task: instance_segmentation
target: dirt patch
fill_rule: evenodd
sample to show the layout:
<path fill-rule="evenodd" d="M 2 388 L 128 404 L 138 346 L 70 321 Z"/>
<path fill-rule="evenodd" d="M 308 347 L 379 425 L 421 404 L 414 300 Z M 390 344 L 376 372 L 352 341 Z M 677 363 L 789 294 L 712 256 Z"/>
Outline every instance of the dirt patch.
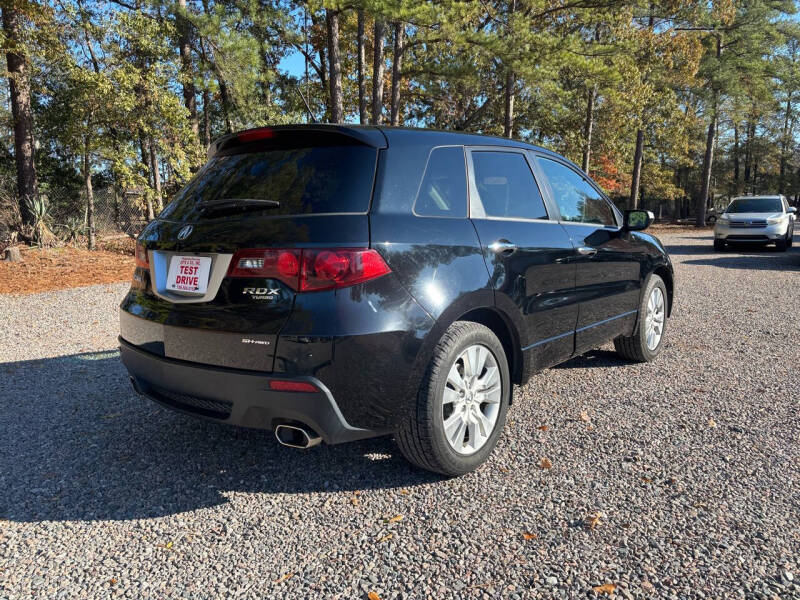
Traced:
<path fill-rule="evenodd" d="M 21 248 L 23 261 L 19 263 L 0 261 L 0 293 L 34 293 L 57 289 L 79 287 L 97 284 L 127 281 L 131 279 L 134 268 L 134 259 L 127 249 L 127 244 L 121 244 L 112 251 L 104 249 L 93 251 L 72 247 L 65 247 L 45 249 L 31 248 Z"/>

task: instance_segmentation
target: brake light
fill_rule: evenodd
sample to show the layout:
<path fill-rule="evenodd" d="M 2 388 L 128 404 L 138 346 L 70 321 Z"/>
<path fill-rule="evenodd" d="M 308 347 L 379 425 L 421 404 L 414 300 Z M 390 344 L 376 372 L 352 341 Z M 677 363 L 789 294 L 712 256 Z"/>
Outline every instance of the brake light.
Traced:
<path fill-rule="evenodd" d="M 269 383 L 270 389 L 277 391 L 302 392 L 309 393 L 314 393 L 319 391 L 317 387 L 310 383 L 301 381 L 285 380 L 271 380 Z"/>
<path fill-rule="evenodd" d="M 245 277 L 272 278 L 280 280 L 297 292 L 316 291 L 350 286 L 382 276 L 391 271 L 382 258 L 374 249 L 330 248 L 326 249 L 244 249 L 236 252 L 229 268 L 228 276 L 239 278 Z"/>
<path fill-rule="evenodd" d="M 137 243 L 135 247 L 135 266 L 139 268 L 149 269 L 149 265 L 147 256 L 147 252 L 143 244 Z"/>
<path fill-rule="evenodd" d="M 274 138 L 276 133 L 270 128 L 260 128 L 236 134 L 239 141 L 244 143 Z"/>
<path fill-rule="evenodd" d="M 349 286 L 382 276 L 391 271 L 380 255 L 374 249 L 304 249 L 302 255 L 302 265 L 299 291 L 315 291 L 332 288 Z"/>
<path fill-rule="evenodd" d="M 246 249 L 236 252 L 229 268 L 228 276 L 239 278 L 245 277 L 278 279 L 293 289 L 297 289 L 300 270 L 301 250 L 291 249 Z"/>

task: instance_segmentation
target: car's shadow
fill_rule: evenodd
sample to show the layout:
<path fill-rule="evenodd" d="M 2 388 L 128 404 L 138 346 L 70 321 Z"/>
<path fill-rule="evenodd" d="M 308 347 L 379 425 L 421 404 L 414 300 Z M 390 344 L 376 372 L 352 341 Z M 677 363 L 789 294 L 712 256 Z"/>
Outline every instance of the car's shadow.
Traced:
<path fill-rule="evenodd" d="M 687 265 L 694 265 L 711 266 L 730 269 L 791 271 L 800 271 L 800 247 L 795 246 L 784 252 L 778 252 L 774 247 L 760 248 L 760 251 L 752 248 L 732 246 L 729 250 L 717 253 L 712 257 L 684 260 L 682 264 Z"/>
<path fill-rule="evenodd" d="M 630 362 L 623 359 L 613 351 L 601 350 L 591 350 L 585 353 L 553 367 L 555 369 L 597 368 L 605 368 L 612 367 L 629 366 Z"/>
<path fill-rule="evenodd" d="M 134 394 L 116 351 L 0 364 L 0 518 L 15 521 L 132 519 L 158 517 L 226 503 L 226 492 L 296 493 L 414 486 L 438 481 L 442 478 L 412 467 L 398 454 L 388 437 L 329 447 L 324 445 L 305 452 L 279 446 L 271 432 L 241 429 L 176 414 Z"/>

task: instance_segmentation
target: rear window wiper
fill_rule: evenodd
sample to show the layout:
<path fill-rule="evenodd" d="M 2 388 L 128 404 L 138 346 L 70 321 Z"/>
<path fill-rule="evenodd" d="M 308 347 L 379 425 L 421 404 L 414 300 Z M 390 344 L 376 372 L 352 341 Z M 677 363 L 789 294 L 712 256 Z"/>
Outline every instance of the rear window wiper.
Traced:
<path fill-rule="evenodd" d="M 280 207 L 280 202 L 275 200 L 263 199 L 235 198 L 227 198 L 200 202 L 200 207 L 210 208 L 236 206 L 251 206 L 261 208 L 275 208 Z"/>
<path fill-rule="evenodd" d="M 202 213 L 209 215 L 215 214 L 241 212 L 252 210 L 259 210 L 272 209 L 280 207 L 280 202 L 275 200 L 261 199 L 234 198 L 207 201 L 198 203 L 198 206 Z"/>

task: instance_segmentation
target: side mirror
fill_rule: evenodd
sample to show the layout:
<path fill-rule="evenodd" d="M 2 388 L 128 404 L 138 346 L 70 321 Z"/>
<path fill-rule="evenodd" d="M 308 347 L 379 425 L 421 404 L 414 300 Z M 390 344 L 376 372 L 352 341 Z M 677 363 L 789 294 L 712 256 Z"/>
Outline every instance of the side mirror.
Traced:
<path fill-rule="evenodd" d="M 788 207 L 787 209 L 787 213 L 792 214 L 798 213 L 797 212 L 797 208 L 795 207 Z"/>
<path fill-rule="evenodd" d="M 655 218 L 653 213 L 651 211 L 639 210 L 626 210 L 624 214 L 624 221 L 623 230 L 630 231 L 640 231 L 646 229 L 653 223 Z"/>

